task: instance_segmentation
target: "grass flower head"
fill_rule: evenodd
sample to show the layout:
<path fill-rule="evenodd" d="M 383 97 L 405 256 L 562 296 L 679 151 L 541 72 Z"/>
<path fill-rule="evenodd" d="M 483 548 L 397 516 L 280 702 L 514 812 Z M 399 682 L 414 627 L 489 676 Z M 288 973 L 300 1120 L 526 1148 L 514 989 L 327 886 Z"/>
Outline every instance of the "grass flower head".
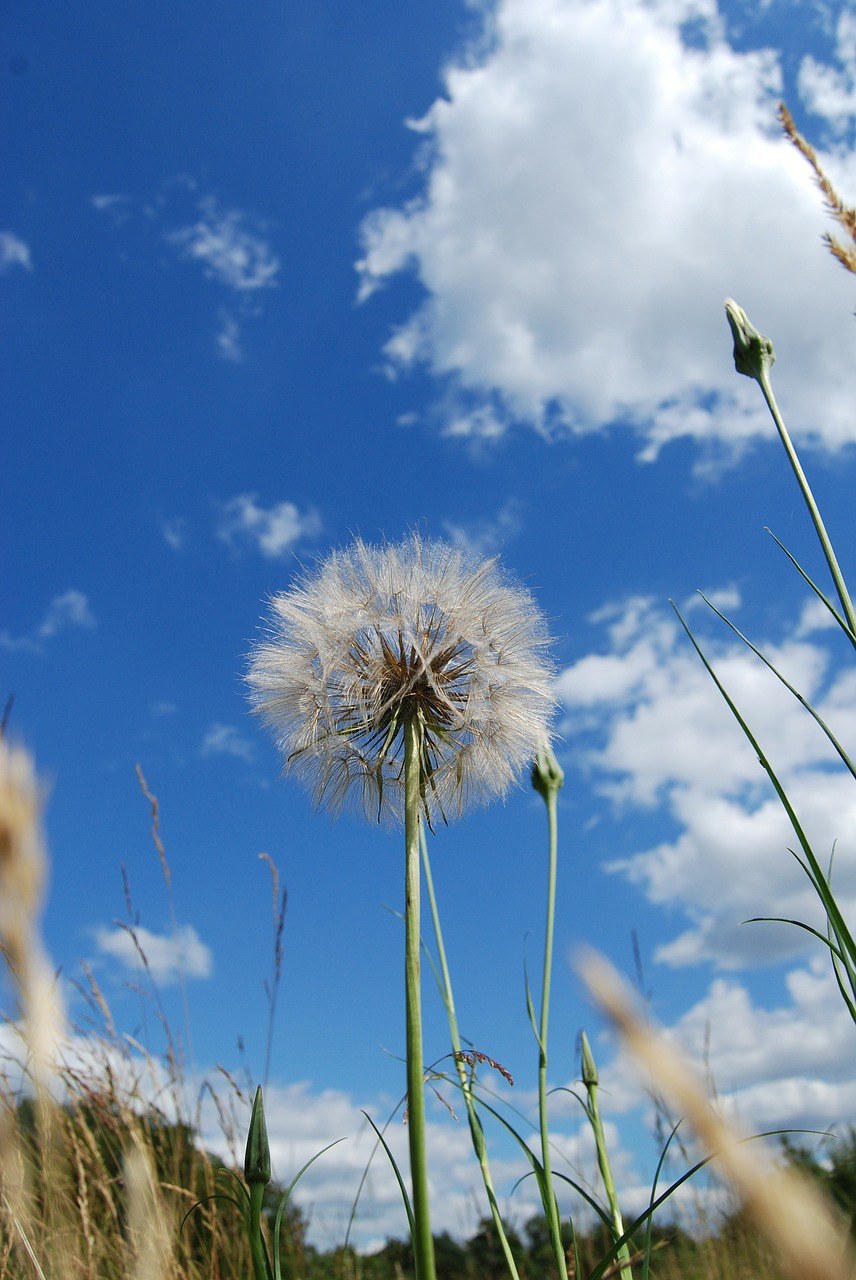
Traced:
<path fill-rule="evenodd" d="M 345 807 L 361 809 L 370 817 L 401 818 L 404 793 L 404 737 L 407 724 L 415 720 L 419 729 L 422 802 L 426 815 L 452 816 L 471 805 L 503 794 L 548 738 L 553 699 L 546 624 L 530 593 L 504 576 L 496 560 L 481 560 L 463 549 L 412 535 L 399 543 L 372 547 L 360 540 L 332 555 L 270 603 L 269 634 L 252 652 L 248 677 L 253 708 L 272 729 L 287 767 L 307 785 L 317 802 L 336 812 Z"/>

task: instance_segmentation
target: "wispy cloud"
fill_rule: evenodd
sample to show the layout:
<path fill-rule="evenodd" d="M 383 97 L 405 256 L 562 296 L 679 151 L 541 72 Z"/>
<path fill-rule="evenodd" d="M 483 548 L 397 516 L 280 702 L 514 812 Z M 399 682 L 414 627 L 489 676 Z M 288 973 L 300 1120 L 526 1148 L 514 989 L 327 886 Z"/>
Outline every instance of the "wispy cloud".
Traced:
<path fill-rule="evenodd" d="M 219 325 L 216 340 L 219 354 L 225 359 L 234 363 L 241 363 L 244 359 L 244 352 L 241 340 L 241 332 L 239 323 L 233 314 L 225 310 L 221 310 L 219 317 Z"/>
<path fill-rule="evenodd" d="M 280 261 L 265 238 L 258 220 L 242 210 L 222 207 L 214 196 L 205 196 L 198 204 L 199 217 L 191 224 L 166 233 L 166 241 L 176 247 L 184 258 L 200 264 L 206 276 L 239 293 L 254 292 L 277 287 Z"/>
<path fill-rule="evenodd" d="M 252 743 L 244 737 L 235 726 L 218 723 L 213 723 L 205 734 L 200 749 L 200 754 L 204 757 L 219 755 L 225 755 L 250 761 L 254 758 Z"/>
<path fill-rule="evenodd" d="M 189 175 L 178 175 L 164 182 L 152 198 L 144 201 L 126 193 L 106 193 L 90 196 L 91 206 L 120 230 L 130 224 L 147 234 L 153 228 L 181 262 L 192 264 L 229 299 L 229 305 L 218 307 L 214 343 L 218 357 L 237 365 L 245 359 L 241 331 L 246 320 L 261 313 L 261 299 L 267 291 L 277 288 L 282 264 L 268 237 L 268 224 L 253 213 L 225 203 L 214 194 L 199 195 L 197 181 Z"/>
<path fill-rule="evenodd" d="M 118 193 L 95 194 L 89 199 L 92 206 L 97 212 L 107 214 L 115 226 L 122 226 L 129 220 L 132 215 L 134 204 L 133 198 L 127 195 Z"/>
<path fill-rule="evenodd" d="M 302 513 L 294 503 L 285 501 L 266 507 L 261 505 L 255 493 L 237 495 L 222 505 L 216 535 L 232 549 L 253 548 L 269 559 L 280 558 L 290 551 L 299 541 L 317 536 L 322 527 L 318 514 L 312 508 Z"/>
<path fill-rule="evenodd" d="M 730 45 L 715 6 L 644 0 L 502 0 L 485 10 L 485 31 L 448 66 L 444 93 L 413 127 L 428 157 L 421 194 L 399 208 L 377 208 L 363 222 L 360 297 L 365 299 L 398 273 L 413 272 L 426 292 L 423 303 L 393 331 L 385 348 L 392 373 L 423 365 L 441 378 L 438 402 L 447 433 L 489 439 L 522 422 L 553 438 L 627 423 L 640 439 L 640 458 L 652 461 L 667 442 L 688 436 L 721 461 L 771 429 L 756 389 L 733 373 L 722 296 L 734 290 L 780 350 L 799 354 L 776 365 L 776 384 L 786 393 L 793 422 L 810 424 L 818 442 L 833 450 L 856 437 L 852 405 L 852 278 L 823 257 L 817 241 L 828 220 L 806 167 L 776 129 L 775 110 L 783 78 L 773 50 L 743 51 Z M 856 24 L 851 12 L 839 20 L 839 70 L 805 67 L 802 90 L 831 117 L 853 108 Z M 856 152 L 843 146 L 820 160 L 846 192 L 856 173 Z M 693 11 L 693 40 L 681 27 Z"/>
<path fill-rule="evenodd" d="M 72 589 L 52 599 L 42 620 L 31 633 L 16 637 L 5 631 L 0 632 L 0 647 L 10 651 L 21 651 L 42 652 L 44 642 L 53 638 L 62 631 L 72 628 L 94 629 L 97 624 L 87 596 L 82 592 Z"/>
<path fill-rule="evenodd" d="M 162 536 L 169 547 L 176 552 L 182 551 L 186 545 L 188 529 L 186 521 L 180 517 L 162 518 L 160 524 Z"/>
<path fill-rule="evenodd" d="M 466 547 L 482 556 L 494 554 L 519 533 L 522 527 L 521 505 L 517 499 L 509 498 L 494 517 L 460 524 L 444 519 L 443 526 L 446 536 L 457 545 Z"/>
<path fill-rule="evenodd" d="M 156 934 L 141 926 L 136 926 L 132 932 L 123 926 L 110 928 L 103 926 L 94 929 L 94 938 L 100 954 L 117 959 L 127 970 L 138 971 L 142 963 L 141 953 L 154 980 L 162 984 L 177 982 L 181 976 L 188 978 L 209 978 L 213 969 L 213 959 L 211 949 L 202 942 L 192 925 L 180 926 L 175 935 Z"/>
<path fill-rule="evenodd" d="M 25 242 L 13 233 L 6 231 L 0 231 L 0 275 L 17 266 L 29 271 L 33 270 L 30 249 Z"/>

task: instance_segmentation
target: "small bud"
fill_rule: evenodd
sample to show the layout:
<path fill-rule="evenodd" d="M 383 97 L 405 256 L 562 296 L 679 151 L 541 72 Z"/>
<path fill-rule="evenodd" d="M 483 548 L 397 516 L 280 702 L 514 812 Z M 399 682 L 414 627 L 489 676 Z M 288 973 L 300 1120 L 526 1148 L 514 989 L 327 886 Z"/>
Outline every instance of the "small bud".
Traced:
<path fill-rule="evenodd" d="M 547 742 L 538 752 L 532 767 L 531 778 L 533 787 L 546 801 L 556 795 L 563 785 L 564 781 L 564 773 L 549 744 Z"/>
<path fill-rule="evenodd" d="M 759 381 L 762 374 L 768 372 L 775 358 L 772 341 L 757 330 L 751 323 L 746 314 L 732 298 L 725 301 L 726 314 L 734 340 L 734 361 L 737 372 Z"/>
<path fill-rule="evenodd" d="M 264 1113 L 262 1090 L 260 1086 L 256 1090 L 252 1111 L 244 1162 L 244 1175 L 247 1185 L 260 1184 L 265 1185 L 270 1182 L 271 1176 L 270 1152 Z"/>
<path fill-rule="evenodd" d="M 582 1081 L 586 1088 L 598 1086 L 598 1070 L 585 1031 L 581 1031 L 581 1067 Z"/>

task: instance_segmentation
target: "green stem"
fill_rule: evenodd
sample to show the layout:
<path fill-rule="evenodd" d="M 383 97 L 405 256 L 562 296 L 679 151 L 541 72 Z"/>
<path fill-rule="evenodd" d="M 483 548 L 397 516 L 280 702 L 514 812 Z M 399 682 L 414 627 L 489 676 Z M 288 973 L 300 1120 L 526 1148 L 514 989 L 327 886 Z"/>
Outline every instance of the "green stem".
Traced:
<path fill-rule="evenodd" d="M 609 1207 L 612 1223 L 614 1240 L 620 1240 L 625 1231 L 610 1163 L 607 1144 L 598 1104 L 598 1075 L 585 1033 L 583 1031 L 583 1082 L 586 1089 L 588 1102 L 586 1112 L 595 1140 L 598 1163 Z M 626 1241 L 618 1251 L 617 1258 L 621 1280 L 632 1280 L 629 1248 Z"/>
<path fill-rule="evenodd" d="M 785 425 L 780 414 L 770 380 L 768 368 L 765 364 L 758 370 L 757 379 L 800 487 L 824 553 L 850 632 L 856 632 L 856 611 L 853 604 L 830 539 L 806 477 Z"/>
<path fill-rule="evenodd" d="M 254 1280 L 270 1280 L 270 1273 L 264 1244 L 261 1231 L 261 1213 L 265 1191 L 265 1185 L 259 1181 L 250 1185 L 249 1191 L 250 1197 L 250 1214 L 249 1237 Z"/>
<path fill-rule="evenodd" d="M 510 1276 L 515 1280 L 519 1280 L 519 1274 L 501 1217 L 491 1174 L 482 1124 L 476 1110 L 471 1080 L 461 1055 L 462 1051 L 453 992 L 445 950 L 425 837 L 422 830 L 421 835 L 422 863 L 434 930 L 443 988 L 443 995 L 455 1064 L 463 1097 L 465 1102 L 473 1147 L 477 1157 L 492 1217 Z"/>
<path fill-rule="evenodd" d="M 554 1253 L 560 1269 L 560 1277 L 567 1277 L 567 1271 L 557 1204 L 553 1185 L 548 1126 L 547 1087 L 548 1056 L 547 1051 L 549 1011 L 553 948 L 557 868 L 557 799 L 555 790 L 550 790 L 546 796 L 549 834 L 547 908 L 542 998 L 539 1033 L 539 1058 L 538 1085 L 541 1150 L 545 1187 L 550 1208 L 549 1223 Z"/>
<path fill-rule="evenodd" d="M 417 715 L 410 715 L 405 722 L 405 841 L 406 863 L 405 890 L 405 965 L 408 1128 L 415 1230 L 413 1244 L 417 1280 L 435 1280 L 436 1273 L 430 1221 L 425 1132 L 425 1114 L 420 982 L 420 841 L 422 794 L 421 762 L 422 758 L 422 727 Z"/>
<path fill-rule="evenodd" d="M 548 745 L 536 757 L 532 778 L 533 785 L 545 801 L 548 814 L 548 882 L 544 961 L 541 1008 L 538 1038 L 539 1050 L 538 1088 L 540 1137 L 544 1187 L 544 1205 L 550 1231 L 552 1246 L 560 1280 L 567 1280 L 567 1266 L 562 1237 L 560 1218 L 553 1183 L 549 1138 L 547 1097 L 548 1041 L 548 1028 L 554 933 L 557 869 L 557 795 L 564 781 L 562 771 Z"/>

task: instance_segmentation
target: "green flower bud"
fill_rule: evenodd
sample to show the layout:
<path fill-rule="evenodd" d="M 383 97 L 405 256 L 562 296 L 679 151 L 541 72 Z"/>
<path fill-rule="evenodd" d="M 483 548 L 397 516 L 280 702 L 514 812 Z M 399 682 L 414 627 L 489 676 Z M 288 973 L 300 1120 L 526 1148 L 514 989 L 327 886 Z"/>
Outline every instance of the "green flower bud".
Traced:
<path fill-rule="evenodd" d="M 768 372 L 775 358 L 772 341 L 757 330 L 751 323 L 746 314 L 731 298 L 725 300 L 726 315 L 731 329 L 734 341 L 734 361 L 737 372 L 759 381 L 762 375 Z"/>
<path fill-rule="evenodd" d="M 558 793 L 564 782 L 564 773 L 549 744 L 547 742 L 538 752 L 532 767 L 531 778 L 533 788 L 547 801 Z"/>
<path fill-rule="evenodd" d="M 262 1090 L 260 1086 L 256 1090 L 252 1111 L 244 1162 L 244 1175 L 246 1183 L 250 1186 L 254 1184 L 266 1185 L 271 1179 L 271 1171 L 270 1152 L 264 1113 Z"/>
<path fill-rule="evenodd" d="M 598 1087 L 598 1071 L 586 1033 L 581 1031 L 581 1067 L 582 1081 L 586 1088 Z"/>

